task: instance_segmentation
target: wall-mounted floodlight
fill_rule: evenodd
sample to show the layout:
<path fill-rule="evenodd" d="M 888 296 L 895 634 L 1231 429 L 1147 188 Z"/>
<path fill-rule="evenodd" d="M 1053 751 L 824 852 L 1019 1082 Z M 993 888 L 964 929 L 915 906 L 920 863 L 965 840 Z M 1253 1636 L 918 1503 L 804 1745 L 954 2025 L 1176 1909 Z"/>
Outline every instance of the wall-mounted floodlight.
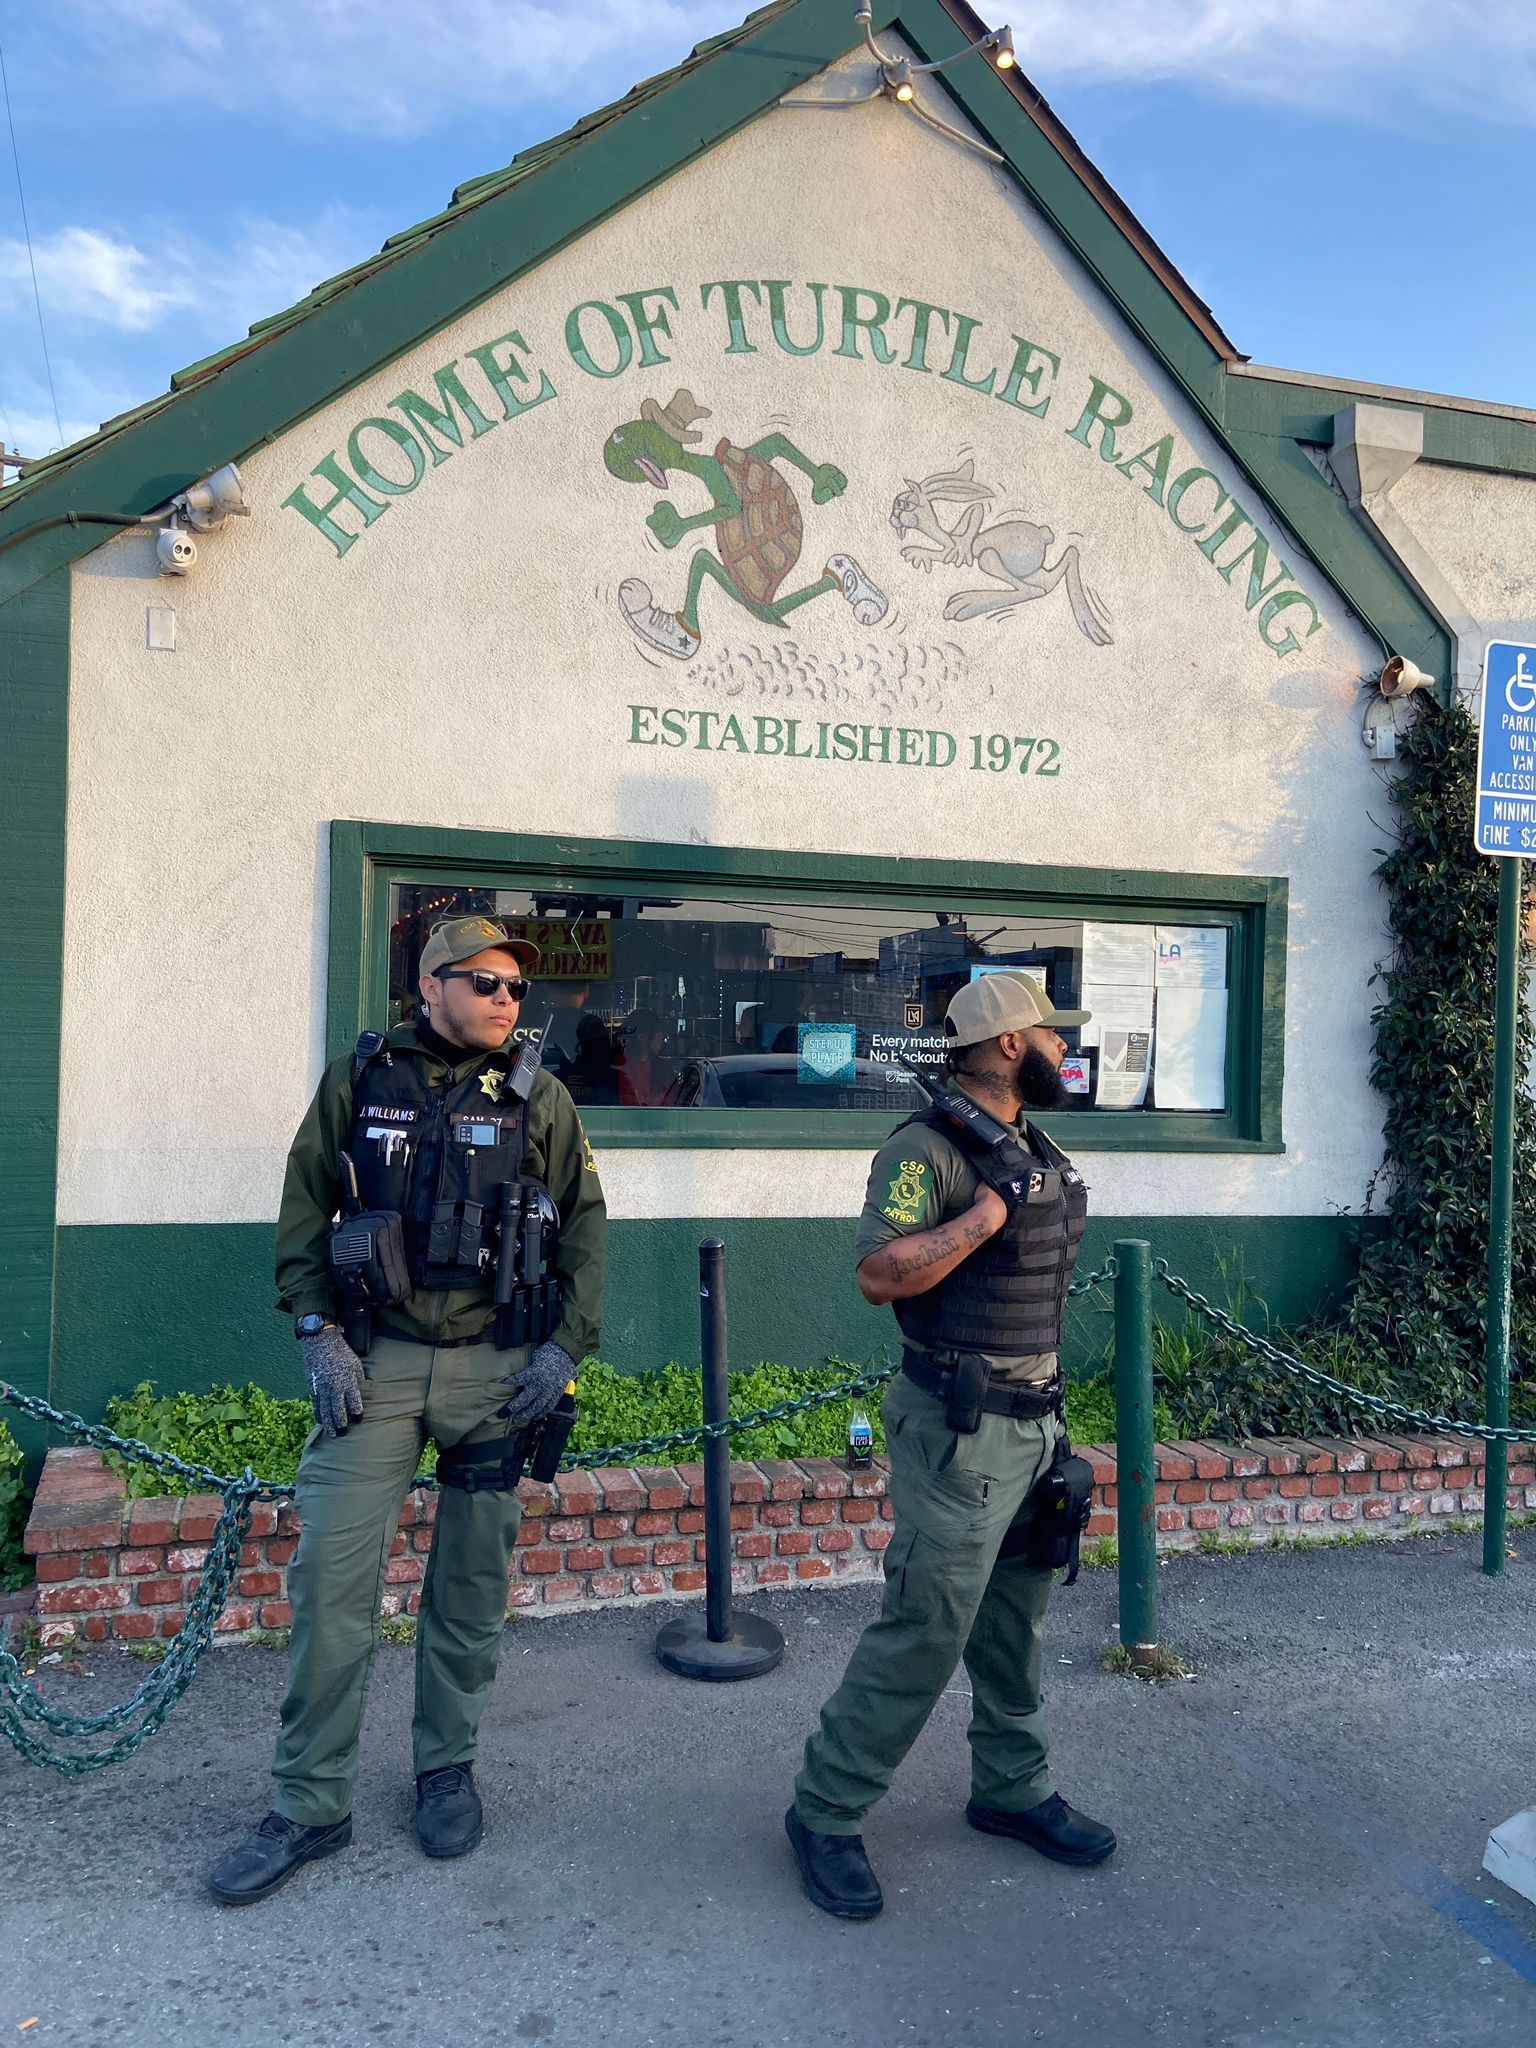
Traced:
<path fill-rule="evenodd" d="M 1378 687 L 1383 697 L 1391 699 L 1405 696 L 1417 690 L 1432 688 L 1436 679 L 1422 671 L 1410 660 L 1398 655 L 1390 658 L 1384 666 L 1378 679 Z"/>
<path fill-rule="evenodd" d="M 1012 30 L 1007 26 L 989 32 L 949 58 L 929 63 L 914 63 L 910 59 L 886 56 L 874 39 L 871 8 L 867 0 L 861 0 L 854 19 L 878 68 L 876 83 L 868 92 L 844 98 L 784 99 L 779 104 L 791 107 L 838 107 L 864 104 L 884 96 L 910 107 L 915 116 L 948 138 L 1000 165 L 1005 160 L 1000 153 L 927 110 L 915 97 L 915 77 L 942 72 L 978 53 L 988 56 L 999 71 L 1006 72 L 1015 66 L 1016 58 Z"/>
<path fill-rule="evenodd" d="M 248 516 L 250 511 L 238 470 L 234 463 L 228 463 L 180 494 L 173 502 L 196 530 L 205 532 L 217 529 L 228 516 Z"/>

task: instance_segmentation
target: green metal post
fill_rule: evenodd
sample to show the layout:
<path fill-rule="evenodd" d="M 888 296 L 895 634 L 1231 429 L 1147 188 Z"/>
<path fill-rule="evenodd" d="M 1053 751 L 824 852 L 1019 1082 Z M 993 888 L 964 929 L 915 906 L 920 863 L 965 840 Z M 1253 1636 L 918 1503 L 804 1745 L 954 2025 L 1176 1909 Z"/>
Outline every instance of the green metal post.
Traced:
<path fill-rule="evenodd" d="M 1152 1280 L 1150 1244 L 1129 1239 L 1115 1243 L 1115 1384 L 1117 1425 L 1118 1579 L 1120 1637 L 1133 1656 L 1156 1645 L 1156 1539 L 1151 1288 Z"/>
<path fill-rule="evenodd" d="M 1491 1427 L 1509 1426 L 1509 1348 L 1516 1062 L 1522 862 L 1518 857 L 1500 860 L 1491 1182 L 1490 1192 L 1485 1382 L 1486 1420 Z M 1507 1444 L 1490 1440 L 1486 1457 L 1483 1572 L 1495 1576 L 1504 1570 L 1507 1504 Z"/>

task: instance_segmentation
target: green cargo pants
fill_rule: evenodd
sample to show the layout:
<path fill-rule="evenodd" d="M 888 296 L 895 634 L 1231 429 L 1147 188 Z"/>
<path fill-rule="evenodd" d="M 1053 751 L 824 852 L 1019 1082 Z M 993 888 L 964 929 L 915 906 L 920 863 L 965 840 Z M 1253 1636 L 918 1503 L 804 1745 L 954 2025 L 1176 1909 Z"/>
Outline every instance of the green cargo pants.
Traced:
<path fill-rule="evenodd" d="M 795 1790 L 795 1809 L 806 1828 L 832 1834 L 856 1834 L 924 1725 L 963 1656 L 972 1687 L 972 1798 L 992 1808 L 1025 1812 L 1051 1795 L 1041 1700 L 1042 1624 L 1054 1573 L 997 1552 L 1050 1463 L 1060 1431 L 1054 1416 L 1032 1421 L 985 1413 L 975 1435 L 959 1435 L 947 1426 L 943 1404 L 901 1374 L 892 1382 L 883 1404 L 894 1515 L 893 1536 L 885 1554 L 885 1591 L 881 1614 L 861 1636 L 839 1688 L 822 1709 L 819 1728 L 809 1739 Z"/>
<path fill-rule="evenodd" d="M 527 1350 L 496 1351 L 489 1343 L 436 1349 L 383 1335 L 369 1353 L 363 1419 L 338 1438 L 312 1432 L 301 1460 L 295 1496 L 304 1527 L 288 1580 L 293 1613 L 290 1674 L 274 1761 L 277 1810 L 299 1825 L 330 1825 L 349 1813 L 370 1665 L 379 1640 L 379 1605 L 399 1513 L 429 1436 L 441 1447 L 504 1436 L 509 1425 L 495 1412 L 509 1399 L 508 1379 L 527 1363 Z M 515 1493 L 442 1489 L 418 1615 L 413 1745 L 415 1773 L 474 1760 L 479 1719 L 494 1681 L 507 1610 L 508 1568 L 521 1516 Z"/>

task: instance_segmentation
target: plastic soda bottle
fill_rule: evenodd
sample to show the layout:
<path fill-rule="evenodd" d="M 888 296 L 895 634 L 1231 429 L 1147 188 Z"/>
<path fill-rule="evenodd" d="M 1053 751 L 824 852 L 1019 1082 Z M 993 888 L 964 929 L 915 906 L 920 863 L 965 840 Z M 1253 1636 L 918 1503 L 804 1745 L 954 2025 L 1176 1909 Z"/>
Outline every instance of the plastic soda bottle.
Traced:
<path fill-rule="evenodd" d="M 847 1467 L 851 1472 L 871 1468 L 873 1435 L 871 1422 L 862 1405 L 855 1405 L 849 1420 L 847 1442 Z"/>

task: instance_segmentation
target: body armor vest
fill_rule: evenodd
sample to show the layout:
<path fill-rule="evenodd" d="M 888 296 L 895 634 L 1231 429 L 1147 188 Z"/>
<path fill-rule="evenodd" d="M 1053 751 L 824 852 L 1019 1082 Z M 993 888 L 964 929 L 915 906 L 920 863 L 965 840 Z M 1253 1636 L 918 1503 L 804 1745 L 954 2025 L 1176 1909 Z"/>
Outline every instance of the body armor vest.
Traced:
<path fill-rule="evenodd" d="M 505 1292 L 496 1286 L 505 1188 L 515 1195 L 520 1216 L 543 1215 L 546 1226 L 534 1263 L 542 1269 L 554 1246 L 556 1211 L 545 1184 L 522 1172 L 528 1141 L 527 1102 L 502 1096 L 499 1082 L 487 1089 L 492 1067 L 505 1077 L 507 1056 L 492 1054 L 463 1080 L 432 1089 L 419 1059 L 382 1048 L 365 1057 L 360 1046 L 350 1147 L 362 1209 L 397 1212 L 403 1220 L 407 1261 L 412 1288 L 440 1291 L 484 1288 L 488 1298 Z"/>
<path fill-rule="evenodd" d="M 1085 1226 L 1088 1190 L 1066 1155 L 1030 1126 L 1030 1149 L 1016 1142 L 1000 1148 L 995 1160 L 960 1148 L 983 1180 L 1025 1181 L 1028 1199 L 1011 1208 L 1006 1224 L 931 1290 L 892 1303 L 903 1336 L 930 1351 L 978 1352 L 1019 1356 L 1059 1351 L 1067 1290 Z M 954 1129 L 933 1112 L 906 1119 L 938 1130 L 954 1141 Z"/>

